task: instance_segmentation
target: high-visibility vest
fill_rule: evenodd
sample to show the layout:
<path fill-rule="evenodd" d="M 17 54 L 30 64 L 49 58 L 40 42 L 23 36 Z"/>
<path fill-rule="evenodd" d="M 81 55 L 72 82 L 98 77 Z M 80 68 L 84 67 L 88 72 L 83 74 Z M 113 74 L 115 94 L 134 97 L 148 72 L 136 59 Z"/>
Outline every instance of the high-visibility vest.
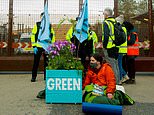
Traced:
<path fill-rule="evenodd" d="M 93 53 L 95 53 L 95 46 L 97 42 L 98 44 L 98 38 L 95 32 L 91 30 L 90 33 L 88 31 L 88 41 L 92 40 L 93 42 L 92 41 L 93 47 Z"/>
<path fill-rule="evenodd" d="M 126 54 L 127 52 L 127 31 L 125 27 L 122 27 L 122 28 L 124 31 L 126 35 L 126 41 L 122 44 L 120 45 L 119 49 L 119 53 L 122 53 Z"/>
<path fill-rule="evenodd" d="M 114 25 L 110 22 L 109 21 L 112 21 L 115 22 L 115 19 L 114 18 L 111 18 L 111 19 L 106 19 L 104 22 L 108 25 L 110 32 L 110 36 L 108 41 L 108 44 L 107 44 L 107 49 L 112 48 L 112 47 L 115 47 L 115 44 L 113 44 L 113 40 L 115 40 L 115 36 L 114 36 Z M 104 29 L 104 27 L 102 23 L 102 41 L 104 41 L 104 34 L 105 34 L 103 29 Z M 108 21 L 108 20 L 110 20 Z"/>
<path fill-rule="evenodd" d="M 41 22 L 37 22 L 37 24 L 35 24 L 32 30 L 31 41 L 33 47 L 36 47 L 34 46 L 38 47 L 42 48 L 43 47 L 39 44 L 37 42 L 39 30 L 38 23 L 39 23 Z M 51 28 L 50 33 L 54 34 L 53 35 L 51 39 L 51 42 L 54 43 L 55 41 L 55 33 L 52 27 Z"/>
<path fill-rule="evenodd" d="M 131 38 L 130 39 L 131 34 L 137 35 L 136 36 L 136 40 L 134 44 L 132 45 L 128 45 L 127 51 L 127 55 L 133 55 L 138 56 L 139 54 L 139 47 L 138 40 L 138 36 L 136 32 L 132 32 L 128 37 L 128 42 Z"/>
<path fill-rule="evenodd" d="M 70 42 L 71 42 L 71 38 L 73 37 L 73 27 L 74 29 L 73 25 L 68 31 L 66 35 L 66 40 Z"/>

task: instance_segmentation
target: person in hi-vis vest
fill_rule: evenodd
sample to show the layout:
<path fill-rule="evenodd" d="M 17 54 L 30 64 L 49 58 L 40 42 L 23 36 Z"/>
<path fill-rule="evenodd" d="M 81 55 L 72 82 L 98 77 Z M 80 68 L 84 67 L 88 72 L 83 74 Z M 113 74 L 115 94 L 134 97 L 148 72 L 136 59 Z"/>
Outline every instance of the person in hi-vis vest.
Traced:
<path fill-rule="evenodd" d="M 114 26 L 112 22 L 115 22 L 115 18 L 113 16 L 113 10 L 110 8 L 105 8 L 104 12 L 103 12 L 105 20 L 103 21 L 102 28 L 102 37 L 103 47 L 103 51 L 105 58 L 106 61 L 110 64 L 111 64 L 113 70 L 116 78 L 116 84 L 119 84 L 119 80 L 120 82 L 119 78 L 121 78 L 118 76 L 120 76 L 118 64 L 118 56 L 119 46 L 116 46 L 113 42 L 114 38 L 115 40 Z"/>
<path fill-rule="evenodd" d="M 124 56 L 123 61 L 123 67 L 128 74 L 129 80 L 128 80 L 123 83 L 130 84 L 134 84 L 136 83 L 135 78 L 135 72 L 136 74 L 135 65 L 135 58 L 139 55 L 139 51 L 138 36 L 137 32 L 134 26 L 134 25 L 127 21 L 126 21 L 123 23 L 127 30 L 127 55 Z"/>
<path fill-rule="evenodd" d="M 73 26 L 71 26 L 66 35 L 66 40 L 75 44 L 76 48 L 76 52 L 75 52 L 74 56 L 77 57 L 81 58 L 81 61 L 84 67 L 85 72 L 86 71 L 89 64 L 89 59 L 91 54 L 94 53 L 95 53 L 95 45 L 98 41 L 98 39 L 96 34 L 92 29 L 92 25 L 91 27 L 89 23 L 89 25 L 88 38 L 81 43 L 79 41 L 76 37 L 74 34 L 73 36 L 73 34 L 75 30 L 75 25 Z M 77 19 L 76 20 L 77 22 Z"/>
<path fill-rule="evenodd" d="M 95 47 L 98 42 L 98 38 L 94 30 L 94 26 L 93 26 L 89 24 L 88 37 L 88 38 L 85 43 L 85 47 L 86 53 L 85 51 L 86 54 L 84 66 L 85 68 L 85 72 L 86 72 L 89 66 L 90 60 L 91 53 L 92 54 L 96 52 L 96 51 Z"/>
<path fill-rule="evenodd" d="M 122 25 L 122 29 L 124 30 L 126 37 L 126 41 L 122 44 L 119 46 L 119 52 L 118 59 L 118 63 L 120 75 L 120 80 L 119 84 L 121 84 L 127 80 L 129 79 L 129 78 L 126 72 L 123 68 L 122 63 L 123 56 L 127 54 L 127 31 L 123 24 L 124 20 L 124 15 L 122 15 L 118 16 L 117 18 L 115 18 L 117 22 L 121 24 Z"/>
<path fill-rule="evenodd" d="M 46 55 L 45 51 L 40 44 L 37 43 L 39 31 L 40 26 L 41 22 L 36 22 L 36 24 L 34 26 L 32 30 L 31 41 L 34 52 L 34 60 L 32 70 L 32 75 L 31 82 L 35 82 L 36 81 L 37 73 L 38 68 L 41 56 L 43 53 L 44 61 L 44 81 L 46 77 L 46 73 L 45 69 L 47 65 L 48 61 L 47 54 Z M 49 27 L 51 33 L 50 34 L 51 39 L 51 43 L 55 42 L 55 33 L 52 27 L 51 28 L 51 24 Z M 43 18 L 41 17 L 45 14 L 43 13 L 41 13 L 40 18 Z"/>

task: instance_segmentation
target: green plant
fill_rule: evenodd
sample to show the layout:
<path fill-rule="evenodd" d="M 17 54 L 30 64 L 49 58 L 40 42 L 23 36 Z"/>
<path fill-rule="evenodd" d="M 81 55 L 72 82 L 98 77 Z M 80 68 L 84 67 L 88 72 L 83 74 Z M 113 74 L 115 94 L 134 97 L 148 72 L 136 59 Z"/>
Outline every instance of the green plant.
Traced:
<path fill-rule="evenodd" d="M 80 60 L 76 58 L 74 58 L 73 53 L 74 52 L 76 48 L 75 45 L 67 41 L 56 41 L 56 42 L 48 47 L 49 54 L 48 58 L 49 60 L 48 65 L 46 69 L 51 70 L 61 69 L 70 70 L 70 69 L 83 70 L 84 68 Z"/>
<path fill-rule="evenodd" d="M 76 24 L 76 20 L 72 19 L 70 19 L 67 17 L 65 18 L 64 18 L 60 20 L 58 25 L 57 28 L 60 28 L 62 24 L 66 21 L 67 21 L 72 24 L 73 28 Z"/>

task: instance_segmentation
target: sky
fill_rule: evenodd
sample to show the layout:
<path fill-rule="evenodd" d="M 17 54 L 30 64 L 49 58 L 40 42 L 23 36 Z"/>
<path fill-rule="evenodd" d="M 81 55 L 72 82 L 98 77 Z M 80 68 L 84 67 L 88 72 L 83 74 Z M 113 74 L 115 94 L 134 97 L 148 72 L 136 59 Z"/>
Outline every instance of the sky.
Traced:
<path fill-rule="evenodd" d="M 78 13 L 78 8 L 79 0 L 48 0 L 49 4 L 48 7 L 50 15 L 51 14 L 61 14 L 65 13 L 68 14 L 74 14 Z M 43 11 L 44 0 L 13 0 L 14 9 L 14 13 L 17 14 L 25 13 L 28 14 L 40 14 L 41 11 Z M 109 7 L 113 8 L 114 0 L 89 0 L 89 11 L 92 13 L 97 13 L 97 14 L 105 8 L 103 7 Z M 8 12 L 8 4 L 9 0 L 1 0 L 0 5 L 0 11 L 1 13 L 5 13 Z"/>
<path fill-rule="evenodd" d="M 39 14 L 43 11 L 44 5 L 44 0 L 13 0 L 13 6 L 14 22 L 17 23 L 31 23 L 30 20 L 34 23 L 39 20 Z M 51 23 L 58 23 L 65 15 L 70 17 L 68 18 L 70 18 L 78 16 L 79 12 L 79 0 L 48 0 L 48 11 L 50 15 L 51 19 Z M 95 21 L 99 19 L 98 18 L 102 19 L 103 17 L 102 18 L 103 13 L 102 12 L 106 6 L 107 7 L 113 8 L 114 6 L 114 0 L 88 0 L 89 4 L 88 9 L 89 13 L 89 17 L 90 19 Z M 8 20 L 5 19 L 8 18 L 6 14 L 8 14 L 9 8 L 9 0 L 0 0 L 0 15 L 4 14 L 4 16 L 0 17 L 0 23 L 1 23 Z M 34 14 L 38 14 L 38 16 L 33 16 Z M 20 16 L 21 14 L 26 14 L 21 16 Z M 28 16 L 26 17 L 24 19 L 24 16 Z M 92 15 L 95 14 L 96 16 Z"/>

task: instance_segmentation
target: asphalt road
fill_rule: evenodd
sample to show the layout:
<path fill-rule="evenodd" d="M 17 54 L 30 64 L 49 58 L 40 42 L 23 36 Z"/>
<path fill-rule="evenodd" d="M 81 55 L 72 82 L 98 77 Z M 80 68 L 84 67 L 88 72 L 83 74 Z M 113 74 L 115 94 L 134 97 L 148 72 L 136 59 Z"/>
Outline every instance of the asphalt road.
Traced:
<path fill-rule="evenodd" d="M 84 113 L 82 113 L 82 105 L 80 104 L 46 104 L 44 99 L 39 99 L 35 97 L 38 93 L 38 92 L 45 88 L 45 83 L 43 79 L 43 74 L 39 74 L 38 77 L 37 82 L 33 83 L 30 82 L 31 76 L 31 74 L 0 74 L 0 115 L 84 115 Z M 154 93 L 153 91 L 154 87 L 154 83 L 153 85 L 154 79 L 154 74 L 144 74 L 140 73 L 136 75 L 136 84 L 134 85 L 124 85 L 126 93 L 135 100 L 136 104 L 129 106 L 123 106 L 123 115 L 154 115 L 154 97 L 153 99 Z"/>

